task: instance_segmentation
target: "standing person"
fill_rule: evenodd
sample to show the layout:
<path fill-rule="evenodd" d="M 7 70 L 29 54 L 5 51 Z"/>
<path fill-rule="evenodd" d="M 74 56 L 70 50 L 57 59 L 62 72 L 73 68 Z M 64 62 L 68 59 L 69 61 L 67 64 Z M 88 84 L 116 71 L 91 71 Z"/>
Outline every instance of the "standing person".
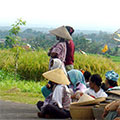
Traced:
<path fill-rule="evenodd" d="M 66 45 L 66 41 L 71 40 L 69 39 L 73 39 L 72 38 L 69 33 L 65 27 L 66 26 L 62 26 L 60 27 L 50 31 L 50 33 L 56 36 L 56 39 L 59 41 L 53 46 L 52 46 L 48 53 L 48 56 L 52 57 L 50 59 L 50 63 L 52 59 L 52 58 L 56 58 L 60 59 L 64 64 L 65 62 L 67 49 Z"/>
<path fill-rule="evenodd" d="M 68 40 L 70 41 L 66 41 L 67 51 L 66 55 L 65 64 L 66 71 L 68 71 L 74 68 L 74 55 L 75 47 L 74 43 L 72 39 Z M 74 31 L 74 29 L 70 26 L 66 26 L 66 28 L 71 36 L 72 36 L 72 35 Z"/>

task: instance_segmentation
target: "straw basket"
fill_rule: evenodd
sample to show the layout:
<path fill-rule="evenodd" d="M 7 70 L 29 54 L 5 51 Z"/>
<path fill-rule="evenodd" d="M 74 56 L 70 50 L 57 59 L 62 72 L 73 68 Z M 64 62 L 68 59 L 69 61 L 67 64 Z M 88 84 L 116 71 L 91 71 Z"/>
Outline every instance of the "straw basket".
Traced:
<path fill-rule="evenodd" d="M 70 105 L 70 111 L 72 118 L 73 119 L 86 120 L 94 120 L 94 115 L 92 110 L 93 106 L 82 106 Z"/>
<path fill-rule="evenodd" d="M 120 90 L 113 90 L 111 91 L 107 91 L 108 97 L 109 98 L 114 100 L 119 99 L 120 99 Z"/>
<path fill-rule="evenodd" d="M 94 116 L 97 120 L 103 120 L 102 115 L 104 111 L 104 107 L 108 104 L 106 103 L 98 105 L 97 105 L 92 108 Z"/>

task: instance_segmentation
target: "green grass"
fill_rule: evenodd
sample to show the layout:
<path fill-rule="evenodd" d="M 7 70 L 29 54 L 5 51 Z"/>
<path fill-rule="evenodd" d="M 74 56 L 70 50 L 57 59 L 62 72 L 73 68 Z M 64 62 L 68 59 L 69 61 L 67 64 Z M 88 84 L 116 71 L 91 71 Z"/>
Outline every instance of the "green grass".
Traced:
<path fill-rule="evenodd" d="M 114 63 L 115 62 L 120 63 L 120 56 L 110 56 L 110 57 Z"/>
<path fill-rule="evenodd" d="M 42 95 L 38 93 L 24 92 L 19 92 L 15 91 L 9 92 L 5 90 L 1 90 L 0 88 L 0 99 L 3 100 L 7 100 L 8 101 L 9 100 L 10 101 L 22 103 L 31 104 L 35 104 L 40 100 L 44 100 L 43 96 Z"/>
<path fill-rule="evenodd" d="M 36 82 L 32 80 L 30 81 L 21 80 L 19 75 L 18 77 L 17 75 L 17 78 L 15 82 L 14 75 L 13 73 L 9 73 L 2 70 L 0 70 L 0 99 L 5 100 L 9 100 L 17 102 L 27 103 L 29 104 L 33 104 L 37 103 L 38 100 L 44 100 L 44 98 L 41 93 L 41 87 L 45 85 L 47 81 L 44 81 Z"/>
<path fill-rule="evenodd" d="M 44 100 L 44 99 L 41 93 L 41 87 L 45 85 L 47 81 L 42 77 L 42 73 L 43 73 L 48 70 L 49 58 L 47 55 L 47 52 L 42 50 L 38 51 L 27 51 L 21 52 L 19 56 L 17 74 L 16 81 L 14 76 L 15 62 L 15 53 L 11 50 L 0 50 L 0 99 L 8 100 L 25 103 L 34 104 L 39 100 Z M 103 82 L 105 79 L 105 73 L 109 70 L 113 70 L 119 74 L 120 76 L 120 57 L 115 57 L 111 56 L 111 58 L 107 58 L 103 56 L 99 55 L 88 55 L 86 56 L 81 54 L 77 52 L 75 54 L 75 60 L 74 65 L 75 69 L 82 69 L 90 71 L 92 74 L 97 73 L 103 78 Z M 118 81 L 118 82 L 120 86 L 120 77 Z"/>

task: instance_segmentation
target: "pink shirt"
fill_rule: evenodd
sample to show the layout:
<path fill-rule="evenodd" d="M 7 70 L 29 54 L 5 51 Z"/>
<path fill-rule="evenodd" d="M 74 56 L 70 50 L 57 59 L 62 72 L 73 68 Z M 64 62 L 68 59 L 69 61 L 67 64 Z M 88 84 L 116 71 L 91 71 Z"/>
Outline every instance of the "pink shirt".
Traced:
<path fill-rule="evenodd" d="M 58 42 L 57 44 L 52 47 L 50 53 L 54 53 L 52 52 L 57 53 L 57 58 L 59 58 L 64 64 L 65 61 L 67 48 L 66 50 L 66 42 Z"/>

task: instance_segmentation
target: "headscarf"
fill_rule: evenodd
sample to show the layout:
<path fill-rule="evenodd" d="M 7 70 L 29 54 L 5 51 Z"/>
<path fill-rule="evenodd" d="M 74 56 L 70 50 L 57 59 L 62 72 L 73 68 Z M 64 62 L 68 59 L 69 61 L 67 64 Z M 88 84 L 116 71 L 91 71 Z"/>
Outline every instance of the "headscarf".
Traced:
<path fill-rule="evenodd" d="M 112 71 L 105 72 L 107 73 L 105 75 L 106 79 L 111 80 L 117 82 L 117 81 L 119 77 L 119 75 L 112 70 Z"/>
<path fill-rule="evenodd" d="M 65 26 L 71 36 L 73 34 L 74 30 L 71 26 Z"/>
<path fill-rule="evenodd" d="M 52 59 L 53 61 L 53 65 L 54 66 L 50 67 L 50 71 L 51 70 L 58 68 L 62 69 L 64 71 L 65 75 L 67 75 L 63 62 L 59 59 L 57 58 Z"/>
<path fill-rule="evenodd" d="M 75 91 L 76 87 L 76 83 L 80 82 L 81 83 L 85 85 L 86 86 L 85 78 L 84 77 L 81 71 L 75 69 L 71 69 L 73 70 L 68 71 L 69 78 L 72 83 L 74 88 L 73 88 Z"/>

